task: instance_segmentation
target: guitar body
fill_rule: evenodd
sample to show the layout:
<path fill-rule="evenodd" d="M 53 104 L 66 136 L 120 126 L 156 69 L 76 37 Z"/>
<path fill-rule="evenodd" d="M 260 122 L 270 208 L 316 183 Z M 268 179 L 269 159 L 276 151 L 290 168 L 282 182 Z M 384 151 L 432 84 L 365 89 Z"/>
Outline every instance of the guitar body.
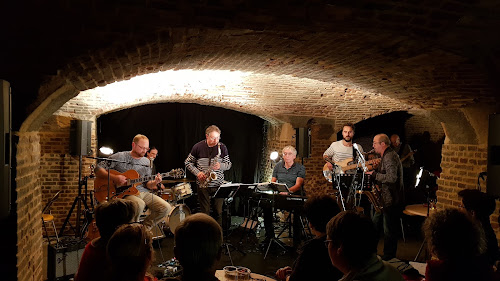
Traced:
<path fill-rule="evenodd" d="M 111 199 L 124 197 L 126 195 L 135 195 L 140 194 L 136 187 L 138 184 L 129 185 L 121 186 L 116 186 L 114 182 L 110 180 L 109 187 L 109 195 Z M 94 182 L 94 195 L 98 202 L 103 202 L 108 200 L 108 183 L 107 178 L 104 179 L 100 178 L 96 178 Z M 115 170 L 109 170 L 110 173 L 114 175 L 122 175 L 129 179 L 133 180 L 139 178 L 139 174 L 134 170 L 129 170 L 123 173 L 121 173 Z"/>
<path fill-rule="evenodd" d="M 323 176 L 324 174 L 326 180 L 327 180 L 332 183 L 332 174 L 343 174 L 347 171 L 353 169 L 357 169 L 355 168 L 361 167 L 361 165 L 357 163 L 352 164 L 348 164 L 354 160 L 352 158 L 348 158 L 338 162 L 333 162 L 338 166 L 334 166 L 333 170 L 329 169 L 328 164 L 326 162 L 323 168 Z M 365 163 L 368 169 L 369 170 L 373 169 L 373 165 L 380 163 L 381 158 L 377 158 L 377 159 L 370 160 Z"/>

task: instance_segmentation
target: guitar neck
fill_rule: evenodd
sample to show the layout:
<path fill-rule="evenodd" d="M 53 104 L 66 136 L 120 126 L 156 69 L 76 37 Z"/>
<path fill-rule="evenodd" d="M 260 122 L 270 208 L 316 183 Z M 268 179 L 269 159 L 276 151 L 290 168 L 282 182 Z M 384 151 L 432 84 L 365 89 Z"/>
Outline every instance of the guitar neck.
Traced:
<path fill-rule="evenodd" d="M 344 172 L 348 170 L 354 169 L 362 166 L 361 163 L 356 163 L 358 164 L 353 164 L 342 167 L 342 171 Z M 378 159 L 374 159 L 365 162 L 365 165 L 369 165 L 373 164 L 378 161 Z"/>
<path fill-rule="evenodd" d="M 149 182 L 147 181 L 154 180 L 156 176 L 157 175 L 153 175 L 149 176 L 146 176 L 141 178 L 135 179 L 129 179 L 129 183 L 132 184 L 140 183 L 145 182 Z M 159 175 L 162 177 L 169 177 L 171 173 L 167 172 L 169 173 L 163 173 Z"/>

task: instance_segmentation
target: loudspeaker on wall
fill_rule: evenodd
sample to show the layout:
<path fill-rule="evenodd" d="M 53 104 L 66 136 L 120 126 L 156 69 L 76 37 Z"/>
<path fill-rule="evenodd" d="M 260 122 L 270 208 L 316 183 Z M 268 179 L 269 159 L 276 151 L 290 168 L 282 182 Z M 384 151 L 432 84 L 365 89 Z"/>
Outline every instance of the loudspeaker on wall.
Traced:
<path fill-rule="evenodd" d="M 296 139 L 296 143 L 297 157 L 308 158 L 310 157 L 311 151 L 310 145 L 311 143 L 311 132 L 309 128 L 296 128 L 296 133 L 295 137 Z"/>
<path fill-rule="evenodd" d="M 91 137 L 92 121 L 82 120 L 71 120 L 70 137 L 70 154 L 75 156 L 80 155 L 87 156 L 92 154 L 91 147 Z"/>
<path fill-rule="evenodd" d="M 11 208 L 11 146 L 11 104 L 11 88 L 9 82 L 0 79 L 0 113 L 1 117 L 0 124 L 0 131 L 2 135 L 0 138 L 0 157 L 1 161 L 0 176 L 0 219 L 4 219 L 10 214 Z"/>

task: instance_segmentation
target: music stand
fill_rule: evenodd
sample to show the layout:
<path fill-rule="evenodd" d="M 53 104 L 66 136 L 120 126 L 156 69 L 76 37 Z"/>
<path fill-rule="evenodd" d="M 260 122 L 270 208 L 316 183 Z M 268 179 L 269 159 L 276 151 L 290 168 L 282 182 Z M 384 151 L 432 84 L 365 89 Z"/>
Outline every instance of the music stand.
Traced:
<path fill-rule="evenodd" d="M 229 205 L 234 199 L 241 185 L 239 184 L 228 183 L 220 185 L 212 197 L 215 198 L 220 198 L 224 199 L 225 210 L 230 221 L 231 218 Z M 223 227 L 223 231 L 224 241 L 225 241 L 222 246 L 226 248 L 229 257 L 232 265 L 234 266 L 230 251 L 229 246 L 233 247 L 236 250 L 243 254 L 246 254 L 235 246 L 228 242 L 227 243 L 227 238 L 228 234 L 227 233 L 228 229 L 225 231 Z"/>

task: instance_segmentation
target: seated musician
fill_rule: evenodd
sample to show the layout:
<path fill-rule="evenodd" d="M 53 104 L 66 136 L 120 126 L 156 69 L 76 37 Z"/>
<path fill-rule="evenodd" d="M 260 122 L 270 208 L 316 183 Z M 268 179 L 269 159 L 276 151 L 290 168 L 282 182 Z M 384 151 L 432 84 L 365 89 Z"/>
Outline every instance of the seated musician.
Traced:
<path fill-rule="evenodd" d="M 273 170 L 272 178 L 272 182 L 285 183 L 287 186 L 291 194 L 296 195 L 305 195 L 303 188 L 305 176 L 305 167 L 299 163 L 295 163 L 297 152 L 293 146 L 287 146 L 282 149 L 283 159 L 277 163 Z M 273 214 L 271 206 L 263 206 L 264 217 L 264 221 L 266 236 L 265 243 L 274 237 Z M 295 210 L 295 214 L 293 224 L 293 236 L 294 246 L 297 246 L 301 238 L 301 225 L 299 213 L 299 210 Z M 289 195 L 283 192 L 279 195 Z"/>
<path fill-rule="evenodd" d="M 109 165 L 109 170 L 115 170 L 119 173 L 109 173 L 110 181 L 112 186 L 127 186 L 127 177 L 120 173 L 124 173 L 130 170 L 135 170 L 141 177 L 151 176 L 150 160 L 145 157 L 145 153 L 149 150 L 149 139 L 143 135 L 139 134 L 134 137 L 132 144 L 132 150 L 115 153 L 108 158 L 111 160 L 118 160 L 118 162 L 112 161 L 107 162 L 101 161 L 95 171 L 97 179 L 108 179 L 108 172 L 105 165 Z M 140 184 L 137 188 L 138 192 L 132 195 L 128 194 L 122 198 L 133 201 L 138 204 L 138 215 L 135 221 L 139 221 L 139 218 L 146 206 L 150 209 L 151 213 L 145 218 L 143 223 L 150 229 L 164 218 L 172 209 L 171 205 L 160 197 L 150 192 L 152 190 L 157 190 L 162 178 L 158 173 L 154 179 Z"/>

